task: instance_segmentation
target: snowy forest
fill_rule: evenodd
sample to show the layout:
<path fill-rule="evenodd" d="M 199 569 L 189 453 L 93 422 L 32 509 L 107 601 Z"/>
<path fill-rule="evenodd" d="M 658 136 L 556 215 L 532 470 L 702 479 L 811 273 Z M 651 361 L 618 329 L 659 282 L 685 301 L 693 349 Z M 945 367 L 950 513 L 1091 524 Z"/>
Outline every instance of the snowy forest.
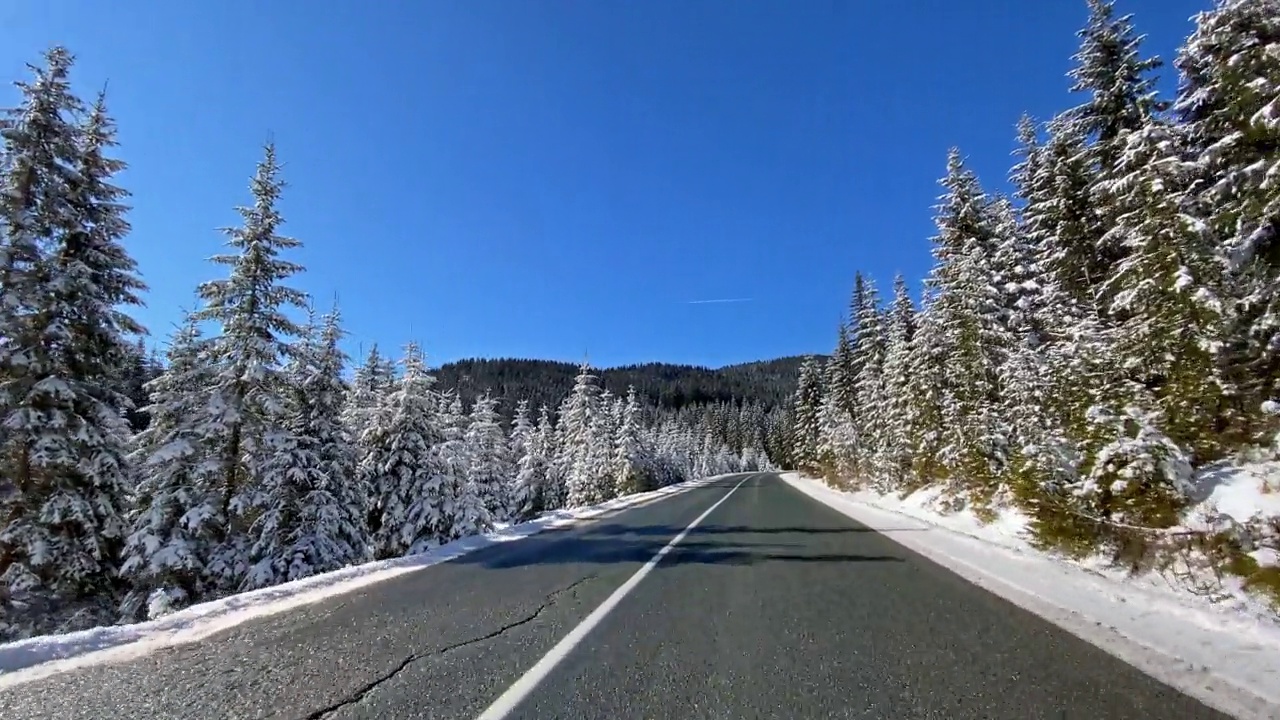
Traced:
<path fill-rule="evenodd" d="M 743 399 L 660 409 L 631 392 L 611 393 L 584 363 L 566 396 L 541 406 L 482 393 L 468 400 L 432 377 L 422 347 L 409 342 L 394 359 L 374 347 L 353 371 L 341 348 L 344 331 L 337 307 L 318 313 L 309 297 L 289 284 L 304 268 L 287 258 L 301 243 L 283 234 L 278 202 L 284 187 L 274 145 L 268 144 L 250 183 L 250 204 L 235 208 L 241 223 L 224 230 L 227 250 L 211 259 L 221 276 L 198 285 L 198 304 L 167 340 L 163 361 L 148 357 L 144 329 L 129 313 L 142 303 L 146 285 L 128 251 L 128 192 L 112 181 L 126 166 L 115 154 L 115 128 L 103 93 L 87 103 L 72 91 L 73 55 L 57 46 L 16 85 L 22 101 L 0 119 L 0 588 L 0 640 L 155 617 L 187 605 L 372 560 L 399 557 L 551 510 L 590 504 L 703 476 L 768 467 L 765 437 L 782 438 L 782 411 Z"/>
<path fill-rule="evenodd" d="M 901 493 L 939 485 L 954 502 L 979 509 L 1011 504 L 1028 514 L 1038 544 L 1077 556 L 1104 551 L 1135 570 L 1191 548 L 1197 557 L 1280 599 L 1280 567 L 1262 566 L 1246 554 L 1257 546 L 1280 547 L 1280 518 L 1261 518 L 1196 534 L 1176 530 L 1183 511 L 1195 498 L 1196 480 L 1214 467 L 1277 458 L 1280 401 L 1280 0 L 1225 0 L 1201 15 L 1173 62 L 1180 79 L 1175 98 L 1163 98 L 1153 89 L 1160 60 L 1144 55 L 1134 21 L 1104 0 L 1091 0 L 1070 76 L 1079 103 L 1043 123 L 1024 116 L 1016 125 L 1019 150 L 1010 175 L 1010 196 L 984 189 L 958 149 L 949 153 L 932 243 L 934 260 L 917 309 L 905 280 L 897 276 L 886 304 L 870 278 L 857 276 L 848 315 L 829 360 L 805 362 L 793 404 L 795 430 L 790 461 L 837 484 Z"/>
<path fill-rule="evenodd" d="M 642 398 L 660 408 L 679 409 L 688 405 L 703 405 L 724 402 L 739 403 L 745 400 L 762 406 L 760 410 L 766 413 L 787 405 L 796 385 L 796 379 L 803 357 L 795 356 L 726 366 L 714 369 L 696 366 L 666 363 L 650 363 L 602 369 L 599 374 L 602 386 L 620 396 L 633 386 Z M 572 363 L 530 359 L 493 358 L 459 360 L 441 365 L 435 373 L 442 383 L 462 393 L 465 402 L 488 391 L 498 395 L 528 399 L 532 405 L 557 403 L 571 389 L 578 367 Z"/>

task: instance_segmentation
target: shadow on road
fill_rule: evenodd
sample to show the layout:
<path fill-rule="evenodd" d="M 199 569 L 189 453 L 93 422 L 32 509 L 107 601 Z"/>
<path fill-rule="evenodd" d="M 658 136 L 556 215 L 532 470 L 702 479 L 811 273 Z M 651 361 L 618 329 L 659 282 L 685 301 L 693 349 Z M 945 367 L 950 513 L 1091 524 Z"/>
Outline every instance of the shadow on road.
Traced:
<path fill-rule="evenodd" d="M 623 531 L 620 527 L 604 532 L 590 532 L 574 537 L 536 536 L 523 540 L 519 548 L 510 548 L 508 552 L 483 552 L 460 556 L 451 563 L 498 569 L 533 565 L 647 563 L 684 528 L 645 526 Z M 764 543 L 706 540 L 702 528 L 698 528 L 662 558 L 656 569 L 696 564 L 715 565 L 753 565 L 765 562 L 825 563 L 904 562 L 903 558 L 885 555 L 847 554 L 818 551 L 806 552 L 804 543 Z"/>
<path fill-rule="evenodd" d="M 719 534 L 767 534 L 828 535 L 897 532 L 926 532 L 927 528 L 886 528 L 878 531 L 865 527 L 762 527 L 711 525 L 699 525 L 693 533 L 698 535 Z M 587 534 L 606 536 L 633 535 L 674 537 L 681 529 L 666 525 L 634 526 L 614 523 L 595 526 Z"/>

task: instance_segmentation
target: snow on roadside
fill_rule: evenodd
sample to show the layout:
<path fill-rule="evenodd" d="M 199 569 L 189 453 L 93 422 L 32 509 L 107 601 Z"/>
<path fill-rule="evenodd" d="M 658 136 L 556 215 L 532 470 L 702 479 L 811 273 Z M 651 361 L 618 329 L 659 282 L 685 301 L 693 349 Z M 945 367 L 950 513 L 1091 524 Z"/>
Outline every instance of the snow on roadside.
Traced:
<path fill-rule="evenodd" d="M 1158 577 L 1126 578 L 1122 573 L 1086 567 L 1036 550 L 1021 535 L 1027 519 L 1015 511 L 1004 511 L 994 523 L 984 525 L 968 511 L 945 514 L 935 509 L 939 493 L 928 489 L 903 498 L 867 491 L 843 492 L 796 473 L 785 473 L 783 480 L 807 495 L 868 526 L 884 532 L 896 542 L 952 570 L 964 578 L 1060 626 L 1160 680 L 1220 710 L 1244 720 L 1280 718 L 1280 626 L 1244 598 L 1232 606 L 1216 605 L 1173 587 Z M 929 532 L 892 532 L 903 527 L 905 517 L 913 529 Z"/>
<path fill-rule="evenodd" d="M 195 605 L 154 620 L 127 625 L 105 626 L 65 634 L 40 636 L 0 645 L 0 689 L 79 667 L 131 659 L 164 648 L 198 641 L 247 621 L 276 614 L 447 561 L 485 547 L 528 537 L 545 530 L 563 527 L 625 509 L 640 507 L 720 479 L 712 477 L 618 498 L 598 505 L 550 512 L 528 522 L 501 526 L 491 533 L 464 538 L 412 556 L 367 563 Z"/>

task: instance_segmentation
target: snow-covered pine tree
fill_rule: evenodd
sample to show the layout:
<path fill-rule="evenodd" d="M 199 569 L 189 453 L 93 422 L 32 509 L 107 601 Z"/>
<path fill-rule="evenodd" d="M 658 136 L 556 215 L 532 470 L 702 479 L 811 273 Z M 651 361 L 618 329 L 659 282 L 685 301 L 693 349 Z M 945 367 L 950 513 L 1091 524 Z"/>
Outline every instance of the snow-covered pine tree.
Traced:
<path fill-rule="evenodd" d="M 895 278 L 893 299 L 886 318 L 885 355 L 883 374 L 885 399 L 883 423 L 883 432 L 887 440 L 884 459 L 886 478 L 892 486 L 898 487 L 905 484 L 911 469 L 911 447 L 912 429 L 915 418 L 911 401 L 911 340 L 915 330 L 916 312 L 904 277 L 899 273 Z"/>
<path fill-rule="evenodd" d="M 857 471 L 857 454 L 855 416 L 858 410 L 858 403 L 855 353 L 848 326 L 842 321 L 838 327 L 836 347 L 823 369 L 823 394 L 818 411 L 818 434 L 815 447 L 816 453 L 814 460 L 828 478 L 834 480 L 842 478 L 853 479 Z M 859 272 L 855 281 L 855 300 L 861 300 L 864 280 Z"/>
<path fill-rule="evenodd" d="M 515 461 L 515 472 L 510 484 L 508 516 L 513 522 L 521 522 L 530 518 L 538 511 L 545 482 L 545 449 L 542 445 L 542 438 L 537 437 L 538 429 L 529 418 L 528 400 L 520 400 L 517 404 L 509 440 L 510 456 Z"/>
<path fill-rule="evenodd" d="M 100 94 L 80 129 L 78 160 L 68 183 L 68 203 L 75 229 L 58 235 L 52 249 L 50 294 L 45 322 L 64 333 L 53 349 L 56 371 L 33 387 L 33 402 L 62 438 L 45 437 L 40 444 L 60 450 L 49 454 L 54 463 L 44 465 L 57 485 L 41 510 L 42 522 L 54 527 L 52 546 L 61 550 L 54 587 L 75 588 L 76 594 L 114 596 L 116 564 L 126 531 L 121 516 L 126 509 L 133 478 L 125 460 L 132 431 L 127 416 L 133 402 L 121 392 L 117 381 L 132 365 L 132 338 L 146 332 L 124 309 L 142 304 L 137 292 L 145 289 L 134 261 L 120 243 L 130 230 L 122 201 L 129 193 L 111 183 L 114 175 L 124 169 L 124 163 L 105 154 L 115 143 L 115 126 L 106 111 L 104 97 Z M 51 387 L 60 379 L 63 389 Z"/>
<path fill-rule="evenodd" d="M 557 427 L 557 471 L 564 479 L 566 491 L 566 507 L 575 507 L 601 502 L 605 493 L 600 486 L 603 479 L 593 474 L 592 460 L 595 441 L 593 430 L 597 423 L 596 416 L 601 412 L 597 379 L 588 365 L 584 363 L 576 376 L 574 388 L 561 406 Z"/>
<path fill-rule="evenodd" d="M 1183 77 L 1174 109 L 1188 138 L 1197 169 L 1194 195 L 1199 204 L 1195 214 L 1205 219 L 1220 246 L 1219 252 L 1227 269 L 1225 346 L 1221 358 L 1222 374 L 1228 393 L 1223 420 L 1223 439 L 1234 444 L 1272 443 L 1278 428 L 1275 414 L 1263 412 L 1264 404 L 1280 404 L 1280 181 L 1280 70 L 1280 0 L 1220 0 L 1214 9 L 1197 15 L 1195 31 L 1181 49 L 1175 62 Z"/>
<path fill-rule="evenodd" d="M 111 183 L 124 164 L 105 155 L 114 142 L 114 128 L 101 97 L 79 126 L 82 103 L 69 91 L 68 76 L 73 59 L 63 48 L 53 48 L 32 83 L 17 83 L 24 100 L 6 115 L 0 178 L 0 341 L 0 473 L 13 486 L 0 503 L 0 577 L 9 596 L 37 612 L 41 627 L 70 618 L 71 626 L 99 623 L 118 601 L 117 560 L 125 536 L 124 511 L 131 482 L 126 461 L 131 401 L 119 391 L 118 379 L 128 371 L 132 350 L 129 337 L 145 332 L 124 310 L 141 303 L 136 292 L 145 288 L 120 240 L 130 231 L 121 200 L 128 194 Z"/>
<path fill-rule="evenodd" d="M 999 416 L 999 368 L 1003 346 L 1000 299 L 989 282 L 997 233 L 989 201 L 972 172 L 966 168 L 957 149 L 950 151 L 944 193 L 936 221 L 939 230 L 933 241 L 936 264 L 927 281 L 936 294 L 925 310 L 927 317 L 918 336 L 931 343 L 941 363 L 940 414 L 942 421 L 938 458 L 944 465 L 955 489 L 964 488 L 984 496 L 995 491 L 1006 460 L 1006 431 Z"/>
<path fill-rule="evenodd" d="M 1024 296 L 1023 318 L 1029 331 L 1013 349 L 1010 366 L 1005 372 L 1008 406 L 1022 408 L 1010 417 L 1018 435 L 1017 457 L 1013 459 L 1024 504 L 1038 512 L 1057 513 L 1042 501 L 1059 496 L 1065 486 L 1076 481 L 1081 457 L 1078 440 L 1086 435 L 1088 410 L 1106 391 L 1104 387 L 1114 372 L 1110 350 L 1111 324 L 1098 300 L 1098 286 L 1104 278 L 1089 275 L 1100 232 L 1092 192 L 1096 176 L 1086 163 L 1085 143 L 1077 124 L 1060 115 L 1048 124 L 1046 144 L 1036 150 L 1037 160 L 1016 178 L 1019 196 L 1025 198 L 1020 231 L 1028 248 L 1035 291 Z"/>
<path fill-rule="evenodd" d="M 377 475 L 376 463 L 365 463 L 366 456 L 371 450 L 371 444 L 364 441 L 365 435 L 372 429 L 385 426 L 385 421 L 376 416 L 386 406 L 387 395 L 395 388 L 397 380 L 394 362 L 380 353 L 378 346 L 374 343 L 363 364 L 355 369 L 343 412 L 343 420 L 353 441 L 356 458 L 356 475 L 354 481 L 359 491 L 364 494 L 367 514 L 365 524 L 370 537 L 378 533 L 382 516 L 382 509 L 379 504 L 381 497 L 378 488 L 381 481 Z"/>
<path fill-rule="evenodd" d="M 883 488 L 882 477 L 885 471 L 884 458 L 890 438 L 885 434 L 886 398 L 884 380 L 885 343 L 883 313 L 880 307 L 878 292 L 871 278 L 865 278 L 860 296 L 853 351 L 858 374 L 854 379 L 857 409 L 854 414 L 857 443 L 857 474 L 863 481 L 870 480 Z"/>
<path fill-rule="evenodd" d="M 473 406 L 468 427 L 464 437 L 465 449 L 468 462 L 466 478 L 478 494 L 486 510 L 494 521 L 503 521 L 507 520 L 511 499 L 507 489 L 514 476 L 514 464 L 511 458 L 508 440 L 499 422 L 496 400 L 486 393 L 477 398 Z"/>
<path fill-rule="evenodd" d="M 843 401 L 849 403 L 848 411 L 851 416 L 855 416 L 859 406 L 857 395 L 857 379 L 862 371 L 861 364 L 863 360 L 858 351 L 858 340 L 860 336 L 859 322 L 863 311 L 867 304 L 866 293 L 868 289 L 868 279 L 859 270 L 855 275 L 855 281 L 848 308 L 848 326 L 846 331 L 849 348 L 843 374 L 849 379 L 850 389 Z"/>
<path fill-rule="evenodd" d="M 1119 325 L 1112 348 L 1127 388 L 1111 394 L 1113 399 L 1140 405 L 1148 412 L 1158 410 L 1153 419 L 1175 443 L 1191 452 L 1197 462 L 1215 461 L 1223 452 L 1214 429 L 1221 393 L 1214 379 L 1215 351 L 1221 345 L 1222 309 L 1216 292 L 1221 283 L 1205 224 L 1188 214 L 1192 169 L 1177 127 L 1153 120 L 1146 127 L 1124 134 L 1125 151 L 1117 161 L 1113 179 L 1097 185 L 1099 204 L 1107 206 L 1117 222 L 1104 238 L 1125 249 L 1124 258 L 1102 286 L 1108 313 Z"/>
<path fill-rule="evenodd" d="M 1136 33 L 1131 15 L 1115 16 L 1115 0 L 1088 0 L 1089 16 L 1085 26 L 1077 33 L 1081 40 L 1079 51 L 1072 57 L 1077 65 L 1068 73 L 1073 82 L 1071 90 L 1085 95 L 1084 102 L 1063 114 L 1062 119 L 1069 125 L 1071 133 L 1085 139 L 1086 144 L 1079 159 L 1096 181 L 1110 179 L 1123 151 L 1123 134 L 1139 129 L 1167 105 L 1156 97 L 1154 72 L 1163 64 L 1158 57 L 1143 58 L 1141 51 L 1142 37 Z M 1095 207 L 1089 218 L 1089 248 L 1082 248 L 1086 264 L 1079 269 L 1093 288 L 1111 274 L 1113 265 L 1123 257 L 1124 249 L 1103 239 L 1114 218 L 1106 216 L 1103 209 Z"/>
<path fill-rule="evenodd" d="M 635 387 L 631 386 L 628 391 L 620 422 L 615 439 L 613 464 L 615 476 L 615 495 L 622 496 L 653 489 L 649 458 L 645 446 L 642 432 L 639 399 Z"/>
<path fill-rule="evenodd" d="M 816 357 L 807 356 L 801 366 L 797 389 L 793 398 L 792 410 L 793 456 L 797 470 L 812 472 L 819 471 L 819 443 L 821 436 L 822 419 L 821 415 L 824 394 L 822 364 Z"/>
<path fill-rule="evenodd" d="M 250 186 L 255 203 L 237 208 L 244 224 L 224 230 L 233 252 L 213 256 L 212 262 L 230 267 L 230 277 L 202 283 L 197 291 L 204 304 L 195 314 L 196 321 L 217 323 L 221 332 L 204 345 L 206 362 L 211 366 L 214 378 L 210 401 L 222 437 L 214 444 L 212 461 L 220 466 L 220 501 L 218 511 L 226 520 L 219 556 L 211 561 L 209 570 L 219 578 L 219 586 L 228 591 L 239 587 L 248 568 L 249 529 L 257 503 L 263 469 L 279 450 L 278 444 L 285 436 L 286 386 L 281 363 L 290 353 L 289 338 L 299 333 L 299 327 L 284 313 L 290 307 L 301 309 L 307 306 L 306 294 L 283 283 L 304 268 L 281 257 L 281 252 L 301 246 L 298 240 L 277 234 L 283 220 L 276 206 L 285 183 L 281 180 L 274 144 L 268 143 Z"/>
<path fill-rule="evenodd" d="M 444 439 L 437 415 L 437 401 L 433 388 L 436 379 L 428 373 L 422 352 L 415 342 L 405 346 L 402 364 L 404 369 L 393 390 L 383 399 L 383 409 L 373 415 L 374 422 L 361 439 L 367 450 L 362 460 L 361 475 L 376 479 L 372 491 L 382 514 L 373 541 L 376 557 L 383 559 L 397 557 L 435 542 L 448 533 L 453 489 L 452 480 L 442 465 L 438 450 Z"/>
<path fill-rule="evenodd" d="M 818 436 L 816 447 L 816 465 L 824 477 L 832 481 L 853 482 L 861 479 L 859 473 L 859 439 L 854 419 L 849 412 L 841 407 L 835 395 L 825 391 L 821 397 L 817 416 Z M 824 368 L 827 372 L 823 387 L 830 387 L 832 369 L 835 364 L 829 360 Z"/>
<path fill-rule="evenodd" d="M 1131 15 L 1115 16 L 1115 0 L 1088 0 L 1089 16 L 1085 26 L 1077 34 L 1082 43 L 1073 58 L 1077 65 L 1067 74 L 1074 81 L 1070 91 L 1087 94 L 1086 101 L 1066 113 L 1080 134 L 1093 142 L 1089 153 L 1093 167 L 1105 175 L 1119 159 L 1125 133 L 1140 128 L 1167 105 L 1158 99 L 1153 74 L 1163 63 L 1158 57 L 1143 58 L 1141 52 L 1142 37 L 1136 33 Z"/>
<path fill-rule="evenodd" d="M 557 456 L 558 450 L 556 427 L 552 421 L 550 408 L 544 405 L 540 408 L 538 425 L 530 446 L 530 457 L 538 460 L 536 467 L 540 466 L 533 476 L 536 480 L 541 474 L 541 489 L 538 495 L 539 501 L 534 503 L 534 512 L 558 509 L 565 506 L 567 495 L 564 476 L 558 473 L 554 460 Z"/>
<path fill-rule="evenodd" d="M 209 415 L 210 368 L 204 364 L 201 333 L 190 313 L 171 338 L 166 355 L 167 363 L 160 375 L 145 385 L 151 401 L 145 408 L 151 420 L 146 428 L 135 436 L 131 461 L 136 470 L 134 501 L 129 516 L 130 533 L 123 552 L 122 575 L 132 587 L 120 610 L 124 620 L 136 620 L 205 600 L 212 589 L 206 570 L 221 540 L 223 521 L 219 513 L 216 468 L 206 462 L 210 449 L 207 444 L 218 435 Z"/>
<path fill-rule="evenodd" d="M 1044 228 L 1035 228 L 1006 206 L 1007 213 L 1001 216 L 995 262 L 1004 277 L 1000 289 L 1005 296 L 1006 324 L 1011 343 L 1008 355 L 1001 367 L 1001 385 L 1005 401 L 1002 412 L 1009 424 L 1011 451 L 1016 456 L 1026 444 L 1040 437 L 1045 417 L 1050 412 L 1045 403 L 1048 385 L 1045 351 L 1049 339 L 1046 301 L 1049 278 L 1043 265 Z M 1016 197 L 1022 201 L 1023 218 L 1041 213 L 1042 189 L 1036 184 L 1042 182 L 1046 150 L 1040 145 L 1038 128 L 1030 117 L 1022 116 L 1017 127 L 1020 159 L 1010 174 Z"/>
<path fill-rule="evenodd" d="M 616 496 L 615 449 L 617 427 L 621 420 L 621 400 L 605 388 L 600 394 L 598 401 L 598 410 L 592 418 L 590 433 L 590 446 L 588 454 L 588 474 L 592 479 L 595 497 L 592 503 L 596 503 L 611 499 Z"/>
<path fill-rule="evenodd" d="M 250 529 L 249 570 L 242 587 L 246 589 L 270 586 L 365 561 L 368 553 L 366 494 L 356 478 L 356 450 L 341 416 L 348 389 L 342 375 L 347 358 L 338 345 L 343 333 L 336 308 L 323 317 L 321 327 L 309 321 L 285 369 L 289 403 L 285 426 L 286 434 L 275 456 L 264 466 L 256 518 Z"/>
<path fill-rule="evenodd" d="M 441 505 L 444 509 L 443 523 L 439 533 L 434 541 L 424 541 L 410 550 L 417 552 L 435 542 L 441 543 L 487 531 L 493 524 L 478 487 L 469 480 L 470 460 L 466 439 L 470 421 L 464 411 L 460 392 L 450 390 L 441 395 L 438 400 L 441 410 L 437 417 L 437 424 L 443 441 L 435 447 L 435 461 L 443 473 Z"/>

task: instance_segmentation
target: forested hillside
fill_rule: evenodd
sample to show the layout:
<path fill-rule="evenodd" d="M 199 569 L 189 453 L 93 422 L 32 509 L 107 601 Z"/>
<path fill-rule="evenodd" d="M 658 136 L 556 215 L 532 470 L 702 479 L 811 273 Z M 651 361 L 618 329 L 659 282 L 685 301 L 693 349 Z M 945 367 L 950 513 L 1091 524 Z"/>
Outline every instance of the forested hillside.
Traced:
<path fill-rule="evenodd" d="M 790 357 L 712 369 L 694 366 L 657 363 L 608 368 L 599 371 L 602 386 L 616 395 L 625 394 L 629 387 L 634 387 L 642 399 L 650 405 L 667 409 L 679 409 L 687 405 L 729 402 L 748 402 L 762 405 L 766 411 L 784 405 L 794 390 L 802 358 Z M 487 391 L 500 398 L 526 398 L 533 405 L 550 404 L 565 396 L 572 387 L 579 367 L 571 363 L 525 359 L 468 359 L 442 365 L 435 373 L 443 385 L 456 388 L 468 402 Z"/>
<path fill-rule="evenodd" d="M 1175 98 L 1160 97 L 1153 82 L 1161 61 L 1146 55 L 1133 21 L 1104 0 L 1093 0 L 1070 77 L 1079 103 L 1044 122 L 1025 117 L 1017 124 L 1018 159 L 1011 172 L 1013 197 L 1003 197 L 982 184 L 957 148 L 948 155 L 932 243 L 936 264 L 924 282 L 923 304 L 916 309 L 904 278 L 898 277 L 885 304 L 871 279 L 858 276 L 845 326 L 827 363 L 813 358 L 802 368 L 795 404 L 794 463 L 839 483 L 869 485 L 887 493 L 940 485 L 954 501 L 985 507 L 1012 503 L 1032 518 L 1031 530 L 1042 545 L 1076 554 L 1108 551 L 1135 567 L 1173 561 L 1206 565 L 1280 596 L 1280 518 L 1201 507 L 1199 527 L 1186 528 L 1187 511 L 1238 465 L 1275 460 L 1280 419 L 1280 0 L 1226 0 L 1201 16 L 1173 63 L 1181 81 Z M 1251 493 L 1280 492 L 1259 472 Z"/>

